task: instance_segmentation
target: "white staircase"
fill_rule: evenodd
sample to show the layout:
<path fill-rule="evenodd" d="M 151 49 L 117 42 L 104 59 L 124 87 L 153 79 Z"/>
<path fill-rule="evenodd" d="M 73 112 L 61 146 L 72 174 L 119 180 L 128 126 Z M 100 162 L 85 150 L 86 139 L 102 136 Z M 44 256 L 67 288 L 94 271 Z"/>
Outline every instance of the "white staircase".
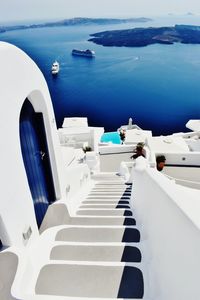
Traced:
<path fill-rule="evenodd" d="M 125 185 L 121 178 L 113 174 L 101 174 L 93 177 L 96 183 L 87 198 L 83 200 L 71 224 L 55 232 L 54 241 L 54 245 L 51 250 L 49 263 L 43 266 L 38 275 L 35 287 L 35 291 L 37 295 L 59 296 L 63 299 L 117 299 L 142 299 L 144 294 L 144 283 L 142 269 L 140 246 L 140 233 L 136 227 L 136 223 L 130 208 L 131 185 Z"/>

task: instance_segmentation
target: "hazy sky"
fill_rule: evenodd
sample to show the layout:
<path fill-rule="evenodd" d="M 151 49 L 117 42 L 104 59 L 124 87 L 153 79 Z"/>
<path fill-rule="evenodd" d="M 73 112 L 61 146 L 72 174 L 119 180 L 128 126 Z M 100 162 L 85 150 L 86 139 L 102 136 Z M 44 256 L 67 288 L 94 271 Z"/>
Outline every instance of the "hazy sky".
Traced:
<path fill-rule="evenodd" d="M 200 0 L 0 0 L 0 22 L 19 20 L 48 19 L 59 19 L 78 16 L 84 16 L 95 17 L 99 16 L 103 17 L 116 16 L 116 17 L 123 16 L 144 16 L 166 14 L 170 13 L 183 14 L 190 12 L 197 14 L 200 14 Z"/>

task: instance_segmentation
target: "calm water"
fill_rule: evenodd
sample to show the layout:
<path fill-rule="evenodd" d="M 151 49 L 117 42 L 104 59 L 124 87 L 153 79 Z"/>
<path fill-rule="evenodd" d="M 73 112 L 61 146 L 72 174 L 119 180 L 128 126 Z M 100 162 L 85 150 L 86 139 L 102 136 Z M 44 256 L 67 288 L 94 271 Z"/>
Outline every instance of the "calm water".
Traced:
<path fill-rule="evenodd" d="M 185 131 L 185 123 L 191 118 L 200 118 L 200 45 L 156 45 L 139 48 L 128 48 L 104 47 L 88 42 L 89 34 L 105 30 L 133 27 L 172 25 L 179 23 L 200 25 L 200 21 L 191 16 L 183 19 L 175 20 L 171 18 L 160 19 L 144 24 L 133 24 L 106 26 L 84 26 L 49 28 L 9 32 L 0 35 L 0 39 L 14 44 L 18 46 L 31 56 L 41 69 L 47 81 L 52 99 L 58 127 L 62 125 L 62 121 L 65 116 L 87 116 L 91 126 L 104 126 L 107 131 L 115 131 L 120 125 L 128 123 L 129 116 L 143 129 L 152 129 L 155 134 L 165 134 L 177 131 Z M 81 57 L 72 57 L 70 51 L 74 48 L 84 49 L 89 48 L 96 51 L 96 59 L 89 59 Z M 54 79 L 50 71 L 52 62 L 56 59 L 60 62 L 60 74 Z"/>

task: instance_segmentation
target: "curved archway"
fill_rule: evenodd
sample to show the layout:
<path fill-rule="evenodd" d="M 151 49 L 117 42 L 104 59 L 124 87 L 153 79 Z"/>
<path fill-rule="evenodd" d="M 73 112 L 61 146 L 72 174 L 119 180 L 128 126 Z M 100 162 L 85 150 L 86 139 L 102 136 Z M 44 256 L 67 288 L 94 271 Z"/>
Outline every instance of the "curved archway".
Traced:
<path fill-rule="evenodd" d="M 34 205 L 35 213 L 38 226 L 39 228 L 41 224 L 49 204 L 55 201 L 55 194 L 51 170 L 48 147 L 47 146 L 45 129 L 44 124 L 43 117 L 42 113 L 36 113 L 32 105 L 28 99 L 26 99 L 22 107 L 20 115 L 20 135 L 21 149 L 25 168 L 27 176 L 28 182 L 32 197 Z"/>

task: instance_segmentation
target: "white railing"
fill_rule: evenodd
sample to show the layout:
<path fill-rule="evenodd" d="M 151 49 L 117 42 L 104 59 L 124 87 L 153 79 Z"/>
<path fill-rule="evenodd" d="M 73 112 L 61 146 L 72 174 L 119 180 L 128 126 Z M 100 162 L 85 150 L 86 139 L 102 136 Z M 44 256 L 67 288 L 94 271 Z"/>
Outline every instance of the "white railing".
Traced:
<path fill-rule="evenodd" d="M 176 178 L 168 175 L 166 173 L 165 176 L 171 180 L 172 180 L 176 183 L 184 186 L 196 189 L 200 189 L 200 182 L 188 180 Z"/>
<path fill-rule="evenodd" d="M 101 155 L 112 154 L 129 153 L 133 153 L 134 145 L 127 145 L 109 144 L 109 143 L 106 145 L 100 145 L 99 148 L 99 152 Z"/>
<path fill-rule="evenodd" d="M 180 136 L 184 138 L 189 138 L 197 136 L 199 137 L 200 136 L 200 132 L 198 131 L 192 131 L 194 132 L 190 131 L 192 132 L 182 133 L 183 132 L 173 134 L 173 136 Z"/>
<path fill-rule="evenodd" d="M 175 165 L 196 166 L 200 166 L 200 152 L 191 152 L 173 153 L 165 152 L 164 155 L 165 155 L 167 164 L 173 165 L 177 166 Z M 164 153 L 155 153 L 158 155 Z"/>
<path fill-rule="evenodd" d="M 149 286 L 148 295 L 151 299 L 158 300 L 178 300 L 199 299 L 200 291 L 199 279 L 200 271 L 200 218 L 199 214 L 200 208 L 200 191 L 189 189 L 185 187 L 177 185 L 155 169 L 148 166 L 142 157 L 136 160 L 136 164 L 133 170 L 134 180 L 134 193 L 132 203 L 137 221 L 138 227 L 140 227 L 141 237 L 144 247 L 144 260 L 149 271 Z"/>

